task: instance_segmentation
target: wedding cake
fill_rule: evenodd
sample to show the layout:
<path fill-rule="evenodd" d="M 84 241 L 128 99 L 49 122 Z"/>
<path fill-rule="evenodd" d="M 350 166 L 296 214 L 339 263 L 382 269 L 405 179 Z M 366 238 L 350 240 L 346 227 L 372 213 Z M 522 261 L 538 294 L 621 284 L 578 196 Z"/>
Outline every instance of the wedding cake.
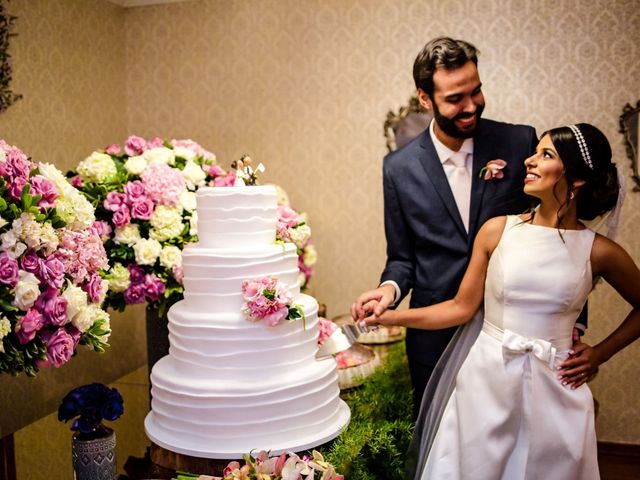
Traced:
<path fill-rule="evenodd" d="M 339 397 L 336 363 L 333 358 L 316 359 L 318 330 L 317 301 L 299 291 L 296 245 L 275 243 L 277 198 L 275 188 L 270 186 L 200 188 L 197 194 L 197 215 L 199 243 L 187 246 L 183 251 L 184 299 L 171 307 L 168 313 L 170 352 L 154 365 L 151 375 L 152 408 L 145 420 L 146 434 L 156 444 L 174 452 L 204 458 L 235 459 L 253 450 L 270 450 L 274 455 L 283 451 L 301 451 L 321 444 L 335 437 L 349 422 L 350 410 Z M 273 277 L 292 291 L 294 301 L 304 313 L 304 319 L 285 321 L 273 326 L 251 321 L 243 313 L 242 281 L 266 276 Z"/>

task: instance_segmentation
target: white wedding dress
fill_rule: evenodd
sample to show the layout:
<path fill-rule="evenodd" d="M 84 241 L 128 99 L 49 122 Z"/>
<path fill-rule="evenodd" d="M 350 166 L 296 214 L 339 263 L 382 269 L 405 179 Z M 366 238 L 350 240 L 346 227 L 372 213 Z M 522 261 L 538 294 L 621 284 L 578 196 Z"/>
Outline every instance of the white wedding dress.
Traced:
<path fill-rule="evenodd" d="M 599 479 L 592 394 L 586 384 L 576 389 L 561 385 L 555 366 L 567 356 L 572 344 L 572 329 L 592 287 L 590 255 L 595 233 L 589 229 L 562 231 L 562 239 L 557 229 L 522 223 L 518 216 L 508 216 L 502 237 L 489 262 L 485 288 L 485 314 L 482 330 L 455 378 L 454 388 L 445 408 L 420 478 L 424 480 L 520 480 L 580 480 Z"/>

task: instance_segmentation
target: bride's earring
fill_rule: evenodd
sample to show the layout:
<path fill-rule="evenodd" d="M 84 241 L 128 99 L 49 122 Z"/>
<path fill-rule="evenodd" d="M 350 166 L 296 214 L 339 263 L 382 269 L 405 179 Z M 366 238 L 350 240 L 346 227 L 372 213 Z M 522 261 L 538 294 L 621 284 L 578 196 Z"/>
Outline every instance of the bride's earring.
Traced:
<path fill-rule="evenodd" d="M 570 194 L 570 200 L 573 200 L 575 198 L 575 194 L 574 191 L 571 191 Z"/>

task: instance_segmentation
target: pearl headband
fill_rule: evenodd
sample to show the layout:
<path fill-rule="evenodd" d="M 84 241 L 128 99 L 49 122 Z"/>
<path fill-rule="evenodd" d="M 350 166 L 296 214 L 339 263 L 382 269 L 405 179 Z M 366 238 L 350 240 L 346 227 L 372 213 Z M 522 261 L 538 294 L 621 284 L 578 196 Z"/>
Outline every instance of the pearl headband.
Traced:
<path fill-rule="evenodd" d="M 576 125 L 569 125 L 568 128 L 570 128 L 574 135 L 578 144 L 583 160 L 592 171 L 594 169 L 592 161 L 584 137 L 579 129 Z"/>

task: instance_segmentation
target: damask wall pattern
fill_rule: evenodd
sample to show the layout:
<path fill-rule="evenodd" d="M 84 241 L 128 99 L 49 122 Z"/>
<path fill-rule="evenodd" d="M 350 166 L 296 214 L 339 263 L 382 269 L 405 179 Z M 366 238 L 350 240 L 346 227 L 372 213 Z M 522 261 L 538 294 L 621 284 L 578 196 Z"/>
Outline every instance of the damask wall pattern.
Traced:
<path fill-rule="evenodd" d="M 486 0 L 301 0 L 200 1 L 128 9 L 125 16 L 127 81 L 128 130 L 143 135 L 190 136 L 216 152 L 223 167 L 246 152 L 267 165 L 266 179 L 284 186 L 296 208 L 307 211 L 320 258 L 312 285 L 314 295 L 328 306 L 330 316 L 343 314 L 357 294 L 376 285 L 385 259 L 385 245 L 382 214 L 381 164 L 385 149 L 382 127 L 386 112 L 403 104 L 413 92 L 411 67 L 416 54 L 429 38 L 443 34 L 467 39 L 481 49 L 480 70 L 487 102 L 486 117 L 534 125 L 538 132 L 557 125 L 585 121 L 596 124 L 610 137 L 616 157 L 627 174 L 629 170 L 616 122 L 624 104 L 640 97 L 640 9 L 634 0 Z M 637 370 L 640 366 L 640 347 L 635 345 L 608 362 L 591 386 L 601 405 L 597 425 L 601 441 L 640 443 Z M 593 342 L 603 338 L 626 314 L 626 309 L 606 285 L 599 286 L 590 301 L 591 325 L 586 340 Z M 640 194 L 629 194 L 624 210 L 620 241 L 640 262 Z"/>
<path fill-rule="evenodd" d="M 481 48 L 480 69 L 487 101 L 486 117 L 534 125 L 539 132 L 560 124 L 588 120 L 605 131 L 626 174 L 630 172 L 616 122 L 624 104 L 640 98 L 640 13 L 634 0 L 489 0 L 480 2 L 469 0 L 201 0 L 126 9 L 105 0 L 11 0 L 8 10 L 19 17 L 16 27 L 19 34 L 11 43 L 15 88 L 25 97 L 0 117 L 0 136 L 20 146 L 37 160 L 45 159 L 66 170 L 97 147 L 121 141 L 129 134 L 191 137 L 216 152 L 223 167 L 246 152 L 267 165 L 265 179 L 285 186 L 296 208 L 307 211 L 320 257 L 312 287 L 314 296 L 328 305 L 330 317 L 346 312 L 351 301 L 362 291 L 376 285 L 384 263 L 385 245 L 382 218 L 381 164 L 385 149 L 382 127 L 387 111 L 404 103 L 412 93 L 411 65 L 417 52 L 429 38 L 442 34 L 464 38 Z M 640 348 L 634 345 L 605 365 L 591 386 L 601 405 L 597 427 L 600 440 L 640 444 L 637 370 L 640 365 Z M 606 285 L 599 285 L 590 301 L 591 323 L 587 341 L 601 340 L 626 313 L 626 308 Z M 619 241 L 640 262 L 639 213 L 640 194 L 628 193 Z M 117 321 L 130 321 L 134 337 L 144 334 L 133 317 Z"/>

